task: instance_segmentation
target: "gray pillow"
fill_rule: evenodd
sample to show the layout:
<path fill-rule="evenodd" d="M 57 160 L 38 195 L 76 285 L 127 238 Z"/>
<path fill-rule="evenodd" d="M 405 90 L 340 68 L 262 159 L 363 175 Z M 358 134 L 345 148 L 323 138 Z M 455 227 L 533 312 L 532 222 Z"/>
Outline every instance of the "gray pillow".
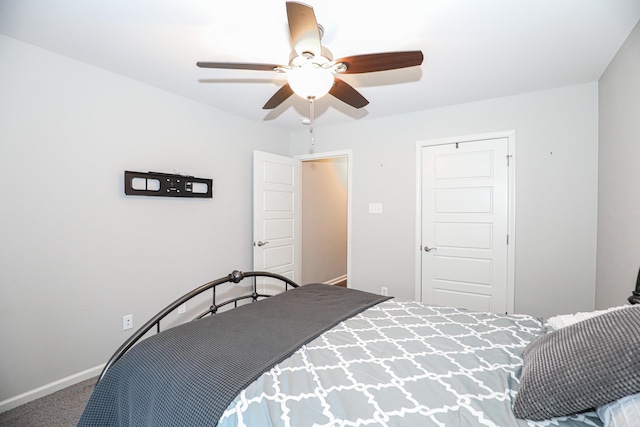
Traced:
<path fill-rule="evenodd" d="M 573 414 L 594 408 L 631 394 L 640 393 L 640 305 L 611 312 L 566 327 L 537 338 L 526 347 L 523 353 L 523 365 L 519 388 L 514 405 L 514 412 L 517 417 L 538 420 Z"/>

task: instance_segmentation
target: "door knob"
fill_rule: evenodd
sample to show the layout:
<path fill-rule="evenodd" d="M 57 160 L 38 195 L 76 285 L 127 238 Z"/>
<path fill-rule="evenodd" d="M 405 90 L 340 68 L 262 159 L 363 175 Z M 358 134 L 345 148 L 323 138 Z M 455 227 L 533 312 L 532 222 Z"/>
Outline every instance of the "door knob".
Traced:
<path fill-rule="evenodd" d="M 259 241 L 255 244 L 259 247 L 261 247 L 269 243 L 268 241 L 262 242 L 264 241 Z"/>
<path fill-rule="evenodd" d="M 436 250 L 438 249 L 434 247 L 431 248 L 427 246 L 424 246 L 424 251 L 426 252 L 430 252 Z"/>

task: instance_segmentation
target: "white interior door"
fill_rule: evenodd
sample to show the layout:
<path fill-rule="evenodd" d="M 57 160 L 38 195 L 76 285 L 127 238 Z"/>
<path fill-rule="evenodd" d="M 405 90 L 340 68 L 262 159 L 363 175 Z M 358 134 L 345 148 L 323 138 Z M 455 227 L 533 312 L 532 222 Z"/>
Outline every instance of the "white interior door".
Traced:
<path fill-rule="evenodd" d="M 258 151 L 254 151 L 253 220 L 253 271 L 266 271 L 283 275 L 298 283 L 301 276 L 301 170 L 300 161 L 296 159 Z M 268 281 L 262 280 L 262 291 L 269 292 Z"/>
<path fill-rule="evenodd" d="M 426 303 L 500 313 L 513 310 L 508 298 L 513 295 L 508 278 L 508 227 L 509 201 L 508 138 L 499 138 L 486 140 L 422 147 L 422 239 L 421 247 L 422 301 Z"/>

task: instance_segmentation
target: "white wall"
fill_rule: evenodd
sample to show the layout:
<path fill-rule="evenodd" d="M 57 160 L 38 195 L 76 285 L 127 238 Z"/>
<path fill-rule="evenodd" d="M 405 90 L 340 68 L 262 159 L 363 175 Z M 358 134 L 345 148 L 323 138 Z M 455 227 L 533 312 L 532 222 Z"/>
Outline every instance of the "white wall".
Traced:
<path fill-rule="evenodd" d="M 516 311 L 541 316 L 593 309 L 595 290 L 597 166 L 597 83 L 571 87 L 431 110 L 380 120 L 365 120 L 341 127 L 322 127 L 322 116 L 316 119 L 315 153 L 349 148 L 353 150 L 352 252 L 350 286 L 379 293 L 381 286 L 387 286 L 391 295 L 414 298 L 415 244 L 416 141 L 507 130 L 516 130 Z M 292 154 L 306 153 L 310 146 L 308 132 L 303 131 L 291 135 Z M 383 202 L 383 215 L 369 215 L 367 207 L 370 202 Z"/>
<path fill-rule="evenodd" d="M 601 309 L 624 303 L 634 289 L 640 263 L 640 25 L 639 22 L 618 52 L 599 81 L 599 166 L 598 231 L 596 306 Z"/>
<path fill-rule="evenodd" d="M 251 219 L 252 149 L 288 154 L 288 135 L 61 56 L 0 36 L 0 401 L 101 364 L 132 332 L 122 332 L 122 315 L 133 313 L 136 327 L 169 302 L 206 281 L 228 274 L 234 269 L 250 270 L 252 253 Z M 214 199 L 191 199 L 132 197 L 123 194 L 123 173 L 125 169 L 137 171 L 179 171 L 214 180 Z"/>

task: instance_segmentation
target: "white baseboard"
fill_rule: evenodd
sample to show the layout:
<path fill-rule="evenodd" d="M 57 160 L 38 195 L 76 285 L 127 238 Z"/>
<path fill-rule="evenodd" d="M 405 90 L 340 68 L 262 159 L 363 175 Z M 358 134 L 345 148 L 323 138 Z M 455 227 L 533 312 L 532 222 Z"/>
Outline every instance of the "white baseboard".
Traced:
<path fill-rule="evenodd" d="M 334 285 L 343 281 L 347 279 L 347 274 L 343 274 L 345 275 L 340 276 L 325 282 L 323 283 L 330 285 Z"/>
<path fill-rule="evenodd" d="M 2 401 L 0 401 L 0 413 L 4 412 L 19 406 L 67 387 L 85 380 L 99 375 L 106 364 L 103 364 L 69 376 L 50 383 Z"/>

